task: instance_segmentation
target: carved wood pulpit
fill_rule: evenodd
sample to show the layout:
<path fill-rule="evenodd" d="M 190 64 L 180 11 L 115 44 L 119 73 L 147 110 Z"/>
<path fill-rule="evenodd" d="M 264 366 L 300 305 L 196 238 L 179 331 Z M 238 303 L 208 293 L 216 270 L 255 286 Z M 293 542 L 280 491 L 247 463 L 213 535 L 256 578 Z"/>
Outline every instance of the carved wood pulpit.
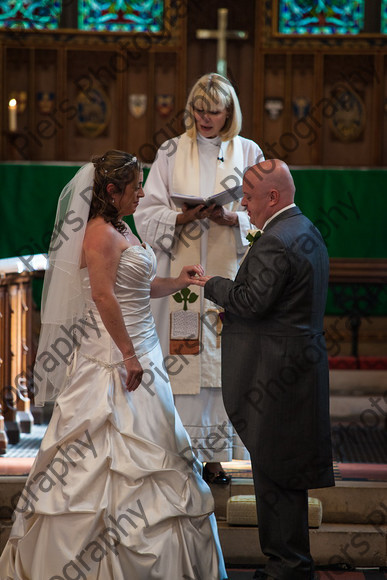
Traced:
<path fill-rule="evenodd" d="M 32 318 L 33 314 L 32 283 L 34 277 L 43 275 L 39 272 L 24 272 L 3 275 L 0 280 L 0 403 L 2 407 L 2 416 L 0 412 L 0 453 L 5 453 L 8 442 L 14 444 L 20 440 L 20 433 L 30 433 L 34 422 L 33 416 L 31 412 L 31 402 L 28 388 L 32 379 L 32 366 L 34 354 L 31 349 L 32 341 Z"/>

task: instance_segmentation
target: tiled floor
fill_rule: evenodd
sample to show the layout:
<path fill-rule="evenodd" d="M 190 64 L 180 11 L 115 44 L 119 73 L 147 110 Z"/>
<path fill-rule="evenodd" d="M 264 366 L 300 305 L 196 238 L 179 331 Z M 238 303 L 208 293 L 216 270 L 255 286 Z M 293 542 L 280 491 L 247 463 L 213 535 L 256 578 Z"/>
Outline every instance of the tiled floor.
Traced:
<path fill-rule="evenodd" d="M 44 434 L 47 428 L 47 425 L 38 425 L 34 424 L 32 428 L 31 434 L 21 433 L 20 436 L 20 440 L 16 445 L 9 444 L 7 448 L 7 452 L 4 456 L 4 458 L 15 458 L 17 457 L 22 458 L 35 457 L 38 451 Z"/>

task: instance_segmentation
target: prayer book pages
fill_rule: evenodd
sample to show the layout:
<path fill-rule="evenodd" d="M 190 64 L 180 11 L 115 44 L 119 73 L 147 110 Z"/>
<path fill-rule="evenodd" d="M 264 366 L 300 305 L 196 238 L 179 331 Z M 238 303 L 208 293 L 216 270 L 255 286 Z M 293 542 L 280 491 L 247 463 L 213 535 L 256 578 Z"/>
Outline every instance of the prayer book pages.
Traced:
<path fill-rule="evenodd" d="M 190 206 L 194 206 L 202 204 L 209 206 L 214 203 L 221 206 L 235 201 L 243 197 L 243 193 L 242 186 L 235 186 L 206 198 L 175 193 L 170 196 L 175 205 L 180 209 L 184 203 Z"/>

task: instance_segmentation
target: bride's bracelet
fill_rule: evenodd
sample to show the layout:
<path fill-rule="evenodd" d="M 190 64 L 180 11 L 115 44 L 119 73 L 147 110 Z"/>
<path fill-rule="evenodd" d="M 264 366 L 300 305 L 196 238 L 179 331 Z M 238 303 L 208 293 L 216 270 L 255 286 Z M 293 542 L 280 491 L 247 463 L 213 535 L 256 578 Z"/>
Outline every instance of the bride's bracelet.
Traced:
<path fill-rule="evenodd" d="M 129 357 L 123 359 L 122 362 L 124 362 L 133 358 L 136 357 L 136 352 L 135 354 Z"/>

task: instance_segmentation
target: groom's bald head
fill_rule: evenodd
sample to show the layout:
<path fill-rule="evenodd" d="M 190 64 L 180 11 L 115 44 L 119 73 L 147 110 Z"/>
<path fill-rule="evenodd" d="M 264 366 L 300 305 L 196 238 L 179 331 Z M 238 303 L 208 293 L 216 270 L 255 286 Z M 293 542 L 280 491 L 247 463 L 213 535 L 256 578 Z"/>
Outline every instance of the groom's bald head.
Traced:
<path fill-rule="evenodd" d="M 277 159 L 270 159 L 257 164 L 249 168 L 244 176 L 243 185 L 244 196 L 242 200 L 242 205 L 245 206 L 249 214 L 251 222 L 258 228 L 262 228 L 264 224 L 269 218 L 280 210 L 294 202 L 295 187 L 294 182 L 289 169 L 286 163 Z"/>

